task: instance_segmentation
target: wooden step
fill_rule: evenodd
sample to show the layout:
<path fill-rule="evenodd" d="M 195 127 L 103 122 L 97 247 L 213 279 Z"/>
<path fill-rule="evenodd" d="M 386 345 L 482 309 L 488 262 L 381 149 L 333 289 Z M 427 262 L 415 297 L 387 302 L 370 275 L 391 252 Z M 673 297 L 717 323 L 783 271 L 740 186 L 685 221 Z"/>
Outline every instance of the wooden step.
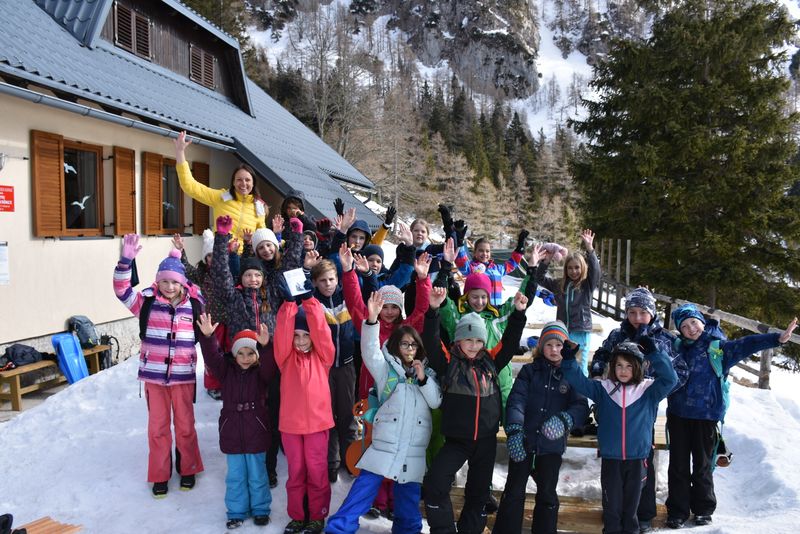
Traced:
<path fill-rule="evenodd" d="M 70 534 L 78 532 L 82 529 L 82 526 L 59 523 L 48 516 L 47 516 L 16 528 L 22 529 L 22 528 L 26 529 L 27 534 Z"/>

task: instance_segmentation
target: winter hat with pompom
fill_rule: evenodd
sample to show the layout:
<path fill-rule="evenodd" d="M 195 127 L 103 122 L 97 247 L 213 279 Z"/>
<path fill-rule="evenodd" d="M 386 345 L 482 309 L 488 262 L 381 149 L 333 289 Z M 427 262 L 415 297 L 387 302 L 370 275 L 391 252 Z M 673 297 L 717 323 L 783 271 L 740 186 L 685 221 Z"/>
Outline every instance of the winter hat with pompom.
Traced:
<path fill-rule="evenodd" d="M 203 231 L 202 237 L 203 235 L 202 258 L 205 259 L 209 255 L 213 253 L 214 235 L 213 231 L 211 229 L 207 229 Z"/>
<path fill-rule="evenodd" d="M 383 299 L 385 304 L 391 304 L 396 306 L 402 310 L 404 306 L 404 295 L 396 286 L 392 285 L 385 285 L 379 289 L 379 293 Z"/>
<path fill-rule="evenodd" d="M 172 280 L 177 282 L 184 286 L 187 286 L 187 280 L 184 267 L 180 260 L 181 256 L 181 252 L 177 249 L 173 248 L 168 255 L 159 265 L 156 277 L 156 282 L 164 280 Z"/>
<path fill-rule="evenodd" d="M 255 331 L 247 329 L 241 331 L 234 336 L 232 347 L 232 353 L 234 356 L 243 348 L 251 348 L 258 356 L 257 343 L 257 335 Z"/>

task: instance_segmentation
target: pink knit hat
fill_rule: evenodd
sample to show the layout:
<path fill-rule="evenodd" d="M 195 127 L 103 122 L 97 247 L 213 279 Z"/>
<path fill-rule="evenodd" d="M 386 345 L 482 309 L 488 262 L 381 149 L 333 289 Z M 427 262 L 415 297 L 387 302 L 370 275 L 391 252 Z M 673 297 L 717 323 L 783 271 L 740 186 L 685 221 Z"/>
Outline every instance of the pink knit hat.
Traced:
<path fill-rule="evenodd" d="M 490 277 L 484 273 L 472 273 L 466 277 L 464 288 L 464 294 L 467 295 L 472 289 L 480 289 L 486 291 L 488 296 L 492 294 Z"/>

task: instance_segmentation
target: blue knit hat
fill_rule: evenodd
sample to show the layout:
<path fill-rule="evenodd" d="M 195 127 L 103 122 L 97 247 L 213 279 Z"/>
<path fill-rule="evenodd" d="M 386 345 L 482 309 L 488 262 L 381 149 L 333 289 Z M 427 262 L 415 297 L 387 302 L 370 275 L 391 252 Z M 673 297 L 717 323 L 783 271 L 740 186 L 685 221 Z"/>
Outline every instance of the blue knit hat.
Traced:
<path fill-rule="evenodd" d="M 187 280 L 184 267 L 180 260 L 181 256 L 181 252 L 178 250 L 173 248 L 170 253 L 159 265 L 156 277 L 156 282 L 163 280 L 172 280 L 177 282 L 184 286 L 187 286 Z"/>
<path fill-rule="evenodd" d="M 304 308 L 300 307 L 296 316 L 295 321 L 294 330 L 299 330 L 303 331 L 308 332 L 310 331 L 308 325 L 306 315 Z"/>
<path fill-rule="evenodd" d="M 625 298 L 625 307 L 626 311 L 632 307 L 637 307 L 643 309 L 651 315 L 651 318 L 656 316 L 656 301 L 652 293 L 647 288 L 639 287 L 629 292 Z"/>
<path fill-rule="evenodd" d="M 673 311 L 671 315 L 672 319 L 675 324 L 676 329 L 680 330 L 681 324 L 687 319 L 692 318 L 696 318 L 704 324 L 706 324 L 706 319 L 698 309 L 692 304 L 684 304 Z"/>
<path fill-rule="evenodd" d="M 372 244 L 369 244 L 361 249 L 360 254 L 366 258 L 368 258 L 373 255 L 378 255 L 381 259 L 382 263 L 384 259 L 384 252 L 381 246 Z"/>

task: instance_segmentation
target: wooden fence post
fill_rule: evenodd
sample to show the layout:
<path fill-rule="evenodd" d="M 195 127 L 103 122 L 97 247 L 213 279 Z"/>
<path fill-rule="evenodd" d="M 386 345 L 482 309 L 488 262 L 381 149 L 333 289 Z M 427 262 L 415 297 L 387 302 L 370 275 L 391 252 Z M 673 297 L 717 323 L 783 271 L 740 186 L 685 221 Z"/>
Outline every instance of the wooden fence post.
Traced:
<path fill-rule="evenodd" d="M 771 359 L 773 355 L 773 349 L 769 348 L 761 351 L 758 385 L 759 389 L 770 389 L 770 381 Z"/>
<path fill-rule="evenodd" d="M 629 238 L 626 242 L 626 263 L 625 278 L 625 282 L 626 286 L 630 286 L 630 277 L 631 255 L 631 241 Z"/>

